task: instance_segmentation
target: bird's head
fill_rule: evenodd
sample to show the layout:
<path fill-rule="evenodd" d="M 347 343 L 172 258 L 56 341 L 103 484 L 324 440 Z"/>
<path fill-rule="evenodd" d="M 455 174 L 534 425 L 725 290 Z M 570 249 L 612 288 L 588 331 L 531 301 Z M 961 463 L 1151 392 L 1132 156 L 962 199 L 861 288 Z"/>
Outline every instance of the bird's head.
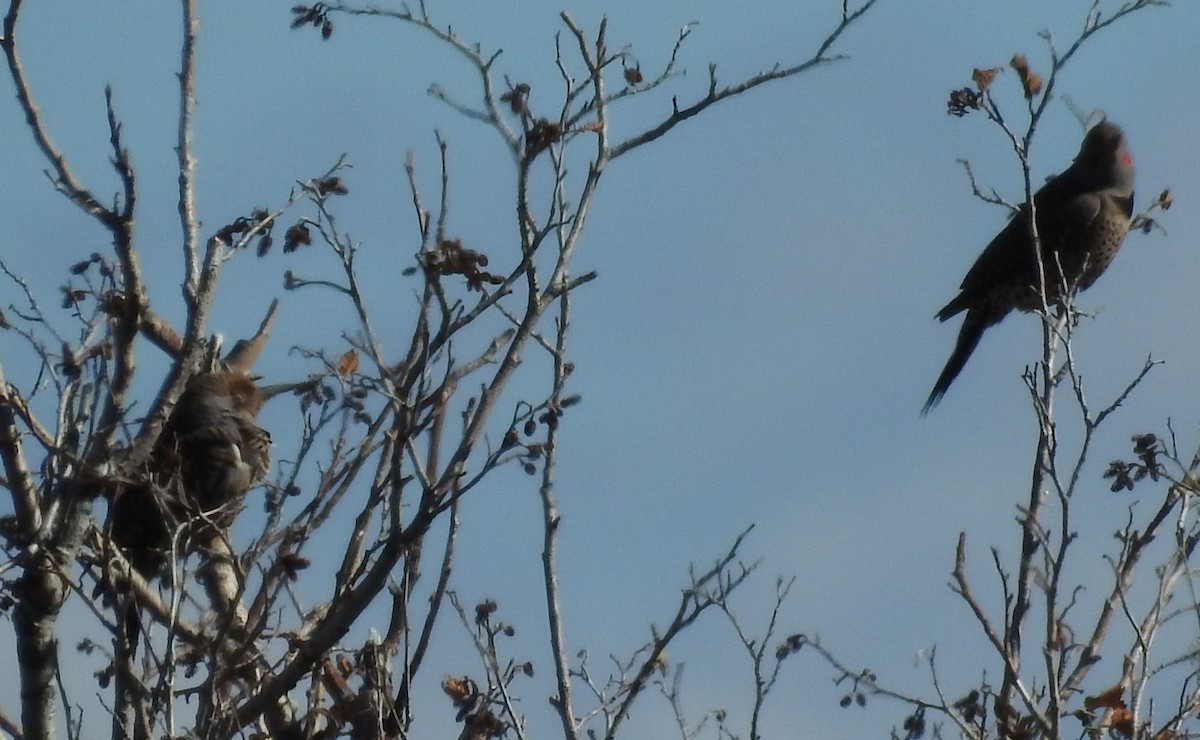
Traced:
<path fill-rule="evenodd" d="M 197 377 L 194 382 L 197 388 L 204 388 L 204 393 L 212 394 L 217 398 L 225 398 L 230 410 L 246 412 L 255 417 L 262 406 L 262 398 L 255 383 L 256 377 L 236 372 L 227 372 L 208 373 Z"/>
<path fill-rule="evenodd" d="M 261 407 L 261 397 L 255 382 L 255 378 L 241 373 L 229 373 L 229 390 L 236 400 L 237 404 L 240 409 L 248 412 L 252 415 L 256 415 Z"/>
<path fill-rule="evenodd" d="M 1133 192 L 1135 169 L 1125 136 L 1121 128 L 1104 119 L 1087 132 L 1073 166 L 1087 183 L 1094 184 L 1092 190 L 1106 190 L 1119 197 L 1129 197 Z"/>

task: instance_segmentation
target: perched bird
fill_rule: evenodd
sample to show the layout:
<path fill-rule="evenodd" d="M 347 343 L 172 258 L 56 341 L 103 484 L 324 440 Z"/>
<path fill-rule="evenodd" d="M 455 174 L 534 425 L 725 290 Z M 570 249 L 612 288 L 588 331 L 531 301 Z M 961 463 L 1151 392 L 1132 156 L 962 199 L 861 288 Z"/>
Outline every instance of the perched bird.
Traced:
<path fill-rule="evenodd" d="M 182 394 L 163 431 L 164 448 L 160 450 L 160 459 L 178 461 L 178 471 L 184 493 L 200 511 L 208 512 L 239 501 L 246 492 L 269 468 L 270 437 L 255 421 L 261 406 L 261 398 L 253 380 L 245 374 L 230 372 L 204 373 L 193 379 Z"/>
<path fill-rule="evenodd" d="M 1037 228 L 1042 248 L 1047 305 L 1061 301 L 1064 283 L 1070 292 L 1089 288 L 1112 262 L 1130 226 L 1133 209 L 1134 166 L 1122 129 L 1104 120 L 1088 131 L 1072 166 L 1048 181 L 1034 196 Z M 1029 228 L 1029 207 L 1025 204 L 983 251 L 962 282 L 959 294 L 935 315 L 943 322 L 965 310 L 966 314 L 954 350 L 921 411 L 925 414 L 940 401 L 971 355 L 986 329 L 1000 322 L 1013 308 L 1031 312 L 1042 305 L 1039 272 Z"/>
<path fill-rule="evenodd" d="M 112 540 L 126 551 L 132 563 L 144 576 L 156 575 L 164 564 L 174 531 L 181 523 L 194 522 L 190 533 L 194 539 L 207 540 L 232 523 L 245 493 L 269 469 L 270 435 L 255 423 L 262 400 L 253 379 L 244 373 L 223 371 L 199 374 L 190 380 L 164 427 L 150 460 L 151 484 L 128 486 L 113 498 L 109 515 Z M 196 526 L 207 521 L 212 527 Z"/>

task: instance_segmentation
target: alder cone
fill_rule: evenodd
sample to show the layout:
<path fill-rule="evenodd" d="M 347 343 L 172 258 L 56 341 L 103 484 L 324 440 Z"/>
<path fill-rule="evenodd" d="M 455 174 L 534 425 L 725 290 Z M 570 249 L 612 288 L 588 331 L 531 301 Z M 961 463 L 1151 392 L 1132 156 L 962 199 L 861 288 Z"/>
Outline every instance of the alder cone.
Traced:
<path fill-rule="evenodd" d="M 195 376 L 189 383 L 168 420 L 152 455 L 147 483 L 127 486 L 113 497 L 109 517 L 111 537 L 140 572 L 148 577 L 158 574 L 167 561 L 174 533 L 185 524 L 185 536 L 176 545 L 186 549 L 210 540 L 232 523 L 249 488 L 265 474 L 269 466 L 270 435 L 255 423 L 262 399 L 252 379 L 243 373 L 219 372 Z"/>

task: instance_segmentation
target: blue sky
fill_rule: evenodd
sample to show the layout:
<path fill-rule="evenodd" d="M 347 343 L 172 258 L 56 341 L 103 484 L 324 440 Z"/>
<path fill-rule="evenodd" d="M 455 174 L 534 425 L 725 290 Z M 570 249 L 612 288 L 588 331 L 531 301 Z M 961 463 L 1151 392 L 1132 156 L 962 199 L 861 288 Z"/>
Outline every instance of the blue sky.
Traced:
<path fill-rule="evenodd" d="M 747 615 L 762 617 L 777 575 L 797 575 L 783 630 L 818 635 L 847 662 L 915 694 L 930 688 L 915 654 L 936 643 L 951 695 L 996 666 L 964 607 L 947 589 L 957 532 L 966 530 L 981 589 L 1000 603 L 986 564 L 988 545 L 1010 556 L 1017 547 L 1015 508 L 1027 485 L 1035 429 L 1019 373 L 1040 354 L 1037 322 L 1017 315 L 991 331 L 936 413 L 917 415 L 958 331 L 933 319 L 1006 214 L 973 198 L 958 159 L 969 157 L 981 182 L 1019 200 L 1021 173 L 1002 135 L 977 114 L 959 120 L 944 113 L 948 91 L 968 84 L 972 68 L 1005 64 L 1018 51 L 1045 70 L 1044 28 L 1066 45 L 1082 25 L 1089 2 L 883 0 L 837 47 L 851 58 L 722 104 L 613 166 L 604 178 L 575 267 L 600 274 L 575 297 L 572 389 L 585 399 L 565 417 L 558 490 L 563 516 L 561 564 L 570 648 L 625 655 L 668 619 L 691 562 L 709 563 L 749 524 L 758 525 L 745 554 L 765 557 L 759 577 L 739 597 Z M 466 102 L 478 95 L 472 71 L 455 53 L 397 22 L 339 18 L 331 41 L 288 29 L 290 3 L 201 4 L 196 132 L 200 217 L 212 229 L 257 206 L 279 203 L 295 180 L 313 176 L 347 153 L 351 196 L 338 204 L 341 223 L 363 247 L 375 310 L 399 319 L 382 330 L 398 353 L 414 283 L 400 274 L 418 245 L 402 165 L 411 149 L 431 200 L 436 182 L 435 127 L 449 140 L 452 181 L 450 233 L 496 256 L 513 247 L 512 167 L 494 133 L 425 95 L 434 81 Z M 1108 572 L 1097 552 L 1125 512 L 1099 475 L 1136 432 L 1159 431 L 1173 418 L 1185 449 L 1197 439 L 1195 312 L 1200 154 L 1197 148 L 1200 13 L 1185 1 L 1138 14 L 1088 42 L 1060 78 L 1058 91 L 1086 111 L 1097 107 L 1126 129 L 1138 167 L 1139 205 L 1169 185 L 1177 204 L 1163 219 L 1169 235 L 1131 236 L 1113 267 L 1080 302 L 1100 315 L 1079 331 L 1077 351 L 1096 403 L 1117 393 L 1151 353 L 1166 362 L 1106 428 L 1085 479 L 1086 535 L 1076 573 L 1085 580 Z M 102 88 L 111 83 L 140 183 L 139 239 L 156 310 L 180 316 L 174 152 L 180 12 L 174 4 L 144 0 L 79 4 L 48 0 L 24 9 L 23 60 L 53 137 L 97 196 L 118 188 L 108 166 Z M 710 60 L 725 83 L 807 56 L 836 20 L 839 2 L 557 3 L 471 0 L 428 7 L 462 37 L 505 52 L 498 67 L 551 100 L 558 87 L 552 45 L 563 7 L 589 29 L 606 13 L 611 45 L 629 45 L 646 70 L 662 65 L 682 24 L 700 21 L 681 58 L 690 71 L 667 91 L 687 102 L 702 93 Z M 506 473 L 467 506 L 456 586 L 467 603 L 495 597 L 540 673 L 525 697 L 536 738 L 552 731 L 544 704 L 550 667 L 540 644 L 536 479 Z M 0 182 L 0 256 L 54 305 L 68 265 L 107 246 L 105 236 L 49 187 L 5 76 L 0 121 L 8 152 Z M 289 259 L 277 253 L 259 261 L 248 254 L 226 268 L 212 328 L 230 337 L 250 334 L 272 296 L 283 300 L 279 327 L 260 369 L 274 382 L 307 371 L 286 349 L 295 343 L 339 347 L 349 311 L 280 289 L 284 269 L 325 270 L 315 253 Z M 802 654 L 768 706 L 766 737 L 881 736 L 904 710 L 877 700 L 865 711 L 839 709 L 830 671 Z M 685 702 L 695 716 L 717 705 L 744 719 L 750 674 L 716 614 L 671 653 L 688 664 Z M 446 659 L 428 668 L 430 701 L 418 729 L 446 736 L 453 712 L 434 687 L 442 673 L 478 672 L 463 631 L 446 621 L 437 635 Z M 1036 181 L 1068 165 L 1082 131 L 1060 98 L 1049 108 L 1032 153 Z M 645 96 L 614 112 L 616 132 L 634 132 L 667 114 L 670 97 Z M 1010 71 L 998 82 L 998 95 L 1015 122 L 1022 122 L 1016 79 Z M 31 374 L 7 338 L 0 349 L 10 381 L 28 384 Z M 648 697 L 634 719 L 651 729 L 670 719 L 662 703 Z M 273 431 L 293 422 L 294 410 L 270 407 L 262 422 Z M 11 284 L 2 283 L 0 307 L 18 300 Z"/>

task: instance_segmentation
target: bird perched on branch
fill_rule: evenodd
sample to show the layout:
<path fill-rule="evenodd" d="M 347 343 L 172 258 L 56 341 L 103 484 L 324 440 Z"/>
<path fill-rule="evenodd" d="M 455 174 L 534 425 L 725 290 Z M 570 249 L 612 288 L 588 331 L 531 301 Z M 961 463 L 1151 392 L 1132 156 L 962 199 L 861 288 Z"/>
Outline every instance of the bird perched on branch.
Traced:
<path fill-rule="evenodd" d="M 1104 120 L 1088 131 L 1072 166 L 1048 181 L 1033 197 L 1037 229 L 1041 246 L 1043 269 L 1039 271 L 1029 224 L 1029 205 L 1023 205 L 1001 232 L 994 237 L 965 276 L 958 295 L 936 314 L 940 322 L 967 311 L 954 350 L 923 407 L 923 415 L 937 404 L 961 371 L 986 329 L 1000 322 L 1012 310 L 1033 311 L 1043 305 L 1040 289 L 1043 274 L 1047 306 L 1061 302 L 1064 294 L 1089 288 L 1112 262 L 1130 226 L 1133 209 L 1134 166 L 1122 129 Z"/>
<path fill-rule="evenodd" d="M 184 522 L 209 522 L 209 527 L 192 527 L 193 538 L 211 538 L 230 525 L 246 492 L 269 469 L 270 435 L 255 423 L 262 399 L 252 377 L 238 371 L 218 371 L 197 375 L 190 380 L 164 427 L 150 460 L 151 485 L 131 485 L 116 495 L 110 509 L 111 535 L 116 544 L 126 550 L 133 565 L 146 576 L 155 575 L 165 563 L 175 529 Z"/>
<path fill-rule="evenodd" d="M 250 376 L 233 372 L 201 374 L 190 382 L 171 415 L 163 432 L 165 445 L 159 458 L 177 460 L 180 480 L 184 492 L 201 511 L 211 511 L 240 500 L 251 485 L 264 475 L 269 465 L 270 434 L 258 427 L 255 420 L 262 404 L 258 390 Z"/>

